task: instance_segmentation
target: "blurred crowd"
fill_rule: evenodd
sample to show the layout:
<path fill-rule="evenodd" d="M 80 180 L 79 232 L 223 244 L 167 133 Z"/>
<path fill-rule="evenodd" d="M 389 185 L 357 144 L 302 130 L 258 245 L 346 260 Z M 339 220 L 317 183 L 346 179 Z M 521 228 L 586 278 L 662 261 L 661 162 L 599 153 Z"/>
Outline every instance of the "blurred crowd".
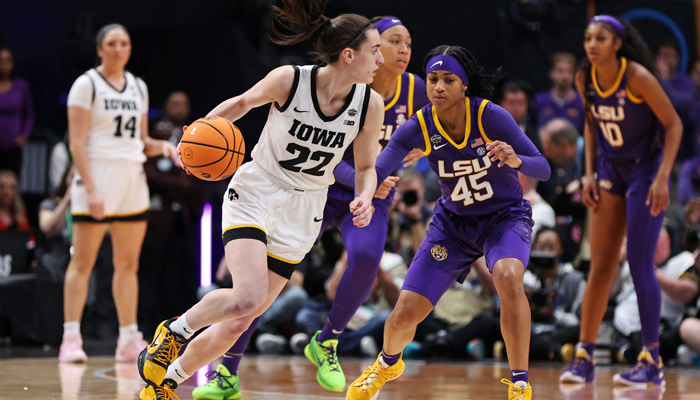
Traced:
<path fill-rule="evenodd" d="M 60 344 L 61 325 L 47 326 L 62 315 L 62 282 L 71 254 L 70 184 L 74 171 L 65 139 L 35 129 L 30 84 L 16 75 L 11 50 L 0 47 L 0 337 L 10 340 Z M 581 308 L 590 258 L 588 242 L 587 210 L 582 203 L 584 105 L 573 83 L 577 60 L 569 53 L 555 53 L 551 58 L 551 89 L 536 94 L 526 81 L 505 81 L 496 102 L 506 109 L 548 160 L 552 170 L 551 179 L 543 183 L 520 175 L 524 196 L 532 203 L 534 223 L 532 254 L 524 281 L 533 319 L 530 359 L 569 361 L 578 340 Z M 700 60 L 687 75 L 678 70 L 680 52 L 673 41 L 660 44 L 656 57 L 659 80 L 684 123 L 684 134 L 672 180 L 672 199 L 656 251 L 655 266 L 662 293 L 661 353 L 666 364 L 700 365 L 700 300 L 698 294 L 700 265 Z M 139 323 L 144 332 L 152 332 L 157 322 L 191 306 L 210 289 L 233 286 L 218 243 L 212 243 L 215 260 L 219 262 L 211 286 L 199 287 L 200 245 L 200 220 L 205 203 L 212 204 L 214 227 L 218 227 L 223 186 L 197 180 L 175 166 L 168 158 L 150 158 L 145 165 L 151 195 L 149 225 L 141 256 L 140 285 L 152 288 L 139 295 Z M 437 177 L 424 159 L 401 171 L 391 212 L 385 251 L 372 291 L 339 340 L 338 353 L 375 356 L 381 348 L 384 322 L 397 301 L 403 280 L 431 219 L 434 205 L 441 194 Z M 414 342 L 405 350 L 404 357 L 433 357 L 480 360 L 505 357 L 499 318 L 499 299 L 484 259 L 477 261 L 463 284 L 457 283 L 441 298 L 431 315 L 419 325 Z M 338 230 L 326 231 L 292 277 L 283 293 L 263 316 L 251 342 L 252 350 L 268 354 L 301 353 L 312 335 L 324 325 L 340 279 L 348 263 Z M 641 347 L 639 311 L 623 245 L 620 252 L 619 269 L 610 293 L 608 310 L 597 341 L 597 363 L 633 363 Z M 108 236 L 97 259 L 84 319 L 87 340 L 105 338 L 117 331 L 116 315 L 111 294 L 112 254 Z M 173 92 L 149 125 L 150 136 L 177 144 L 190 117 L 189 97 L 184 92 Z M 164 297 L 174 301 L 154 301 Z"/>

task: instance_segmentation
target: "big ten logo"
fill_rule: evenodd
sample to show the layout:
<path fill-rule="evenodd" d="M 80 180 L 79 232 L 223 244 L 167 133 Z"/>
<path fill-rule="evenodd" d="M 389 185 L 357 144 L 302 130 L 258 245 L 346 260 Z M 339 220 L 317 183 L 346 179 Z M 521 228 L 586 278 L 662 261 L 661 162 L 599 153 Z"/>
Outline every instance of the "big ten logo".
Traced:
<path fill-rule="evenodd" d="M 394 127 L 393 125 L 382 125 L 382 127 L 379 136 L 379 140 L 390 140 L 393 133 Z"/>
<path fill-rule="evenodd" d="M 12 262 L 13 258 L 11 254 L 7 254 L 9 255 L 0 255 L 0 277 L 8 277 L 10 274 L 12 270 Z"/>
<path fill-rule="evenodd" d="M 486 156 L 481 159 L 477 158 L 470 160 L 459 160 L 452 163 L 451 168 L 451 172 L 446 168 L 443 160 L 438 160 L 439 178 L 458 178 L 450 197 L 454 201 L 462 201 L 465 206 L 471 205 L 476 201 L 484 201 L 490 199 L 494 193 L 492 187 L 489 182 L 485 181 L 479 182 L 479 180 L 488 174 L 488 169 L 492 164 L 490 158 Z"/>

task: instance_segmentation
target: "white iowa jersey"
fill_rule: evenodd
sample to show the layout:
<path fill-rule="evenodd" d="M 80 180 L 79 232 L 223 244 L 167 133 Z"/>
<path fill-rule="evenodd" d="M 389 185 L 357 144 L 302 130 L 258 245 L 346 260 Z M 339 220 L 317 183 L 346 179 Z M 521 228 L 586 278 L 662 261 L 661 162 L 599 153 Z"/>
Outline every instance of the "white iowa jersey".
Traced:
<path fill-rule="evenodd" d="M 370 93 L 369 85 L 361 84 L 354 85 L 344 105 L 335 116 L 327 116 L 323 114 L 319 105 L 316 92 L 316 77 L 319 66 L 295 66 L 295 78 L 289 97 L 284 105 L 275 104 L 271 106 L 267 121 L 259 140 L 251 154 L 254 163 L 273 176 L 295 188 L 310 190 L 323 189 L 334 183 L 333 170 L 341 160 L 347 148 L 362 128 L 366 116 Z"/>
<path fill-rule="evenodd" d="M 128 160 L 140 162 L 145 162 L 144 145 L 141 136 L 141 124 L 144 113 L 148 113 L 148 97 L 147 88 L 144 82 L 125 70 L 126 84 L 122 91 L 111 86 L 95 68 L 89 70 L 78 78 L 73 85 L 68 97 L 68 106 L 78 106 L 91 111 L 86 148 L 90 159 L 106 160 Z"/>

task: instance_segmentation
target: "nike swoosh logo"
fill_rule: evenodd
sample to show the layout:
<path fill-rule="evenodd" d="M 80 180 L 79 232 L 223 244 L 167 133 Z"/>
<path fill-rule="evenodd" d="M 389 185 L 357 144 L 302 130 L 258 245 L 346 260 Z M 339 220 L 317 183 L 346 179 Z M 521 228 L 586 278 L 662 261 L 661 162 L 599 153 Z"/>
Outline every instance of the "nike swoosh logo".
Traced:
<path fill-rule="evenodd" d="M 192 333 L 187 329 L 188 328 L 183 327 L 182 326 L 183 331 L 188 334 Z"/>
<path fill-rule="evenodd" d="M 192 135 L 194 135 L 197 128 L 196 126 L 191 132 Z"/>
<path fill-rule="evenodd" d="M 339 331 L 334 329 L 332 329 L 332 333 L 335 334 L 340 334 L 344 331 Z"/>
<path fill-rule="evenodd" d="M 435 67 L 433 66 L 437 65 L 441 66 L 443 62 L 441 59 L 440 61 L 436 62 L 430 66 L 430 68 Z"/>
<path fill-rule="evenodd" d="M 525 374 L 527 372 L 521 372 L 517 373 L 513 373 L 513 376 L 517 376 Z"/>
<path fill-rule="evenodd" d="M 185 379 L 183 378 L 186 378 L 180 374 L 178 369 L 175 369 L 176 374 L 181 378 Z"/>
<path fill-rule="evenodd" d="M 399 21 L 401 20 L 396 19 L 392 19 L 392 22 L 395 23 L 401 22 Z"/>
<path fill-rule="evenodd" d="M 434 150 L 438 150 L 443 147 L 447 145 L 449 143 L 445 143 L 439 146 L 435 146 L 435 145 L 433 146 Z"/>
<path fill-rule="evenodd" d="M 320 222 L 324 219 L 322 218 L 318 219 L 317 217 L 314 217 L 314 222 Z"/>
<path fill-rule="evenodd" d="M 302 110 L 298 110 L 298 108 L 296 107 L 294 107 L 294 111 L 297 112 L 302 113 L 309 112 L 308 110 L 304 111 Z"/>

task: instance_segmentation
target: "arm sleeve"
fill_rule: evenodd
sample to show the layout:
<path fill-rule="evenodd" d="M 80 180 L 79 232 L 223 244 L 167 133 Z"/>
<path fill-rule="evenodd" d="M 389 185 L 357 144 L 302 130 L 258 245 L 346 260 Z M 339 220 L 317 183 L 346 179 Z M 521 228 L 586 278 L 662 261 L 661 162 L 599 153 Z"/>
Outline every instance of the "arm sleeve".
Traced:
<path fill-rule="evenodd" d="M 80 107 L 91 111 L 93 100 L 93 93 L 94 89 L 90 78 L 84 74 L 78 77 L 72 86 L 67 99 L 67 105 Z"/>
<path fill-rule="evenodd" d="M 139 78 L 137 78 L 137 83 L 139 86 L 143 95 L 143 106 L 144 108 L 143 113 L 148 113 L 149 111 L 149 95 L 148 88 L 145 82 Z"/>
<path fill-rule="evenodd" d="M 531 178 L 543 181 L 549 180 L 551 171 L 548 163 L 544 156 L 540 153 L 532 142 L 520 129 L 510 114 L 500 106 L 491 103 L 487 105 L 482 118 L 482 123 L 488 137 L 492 140 L 500 140 L 512 146 L 514 151 L 522 161 L 519 171 Z"/>
<path fill-rule="evenodd" d="M 22 119 L 23 119 L 21 136 L 29 136 L 34 126 L 35 118 L 33 101 L 30 88 L 28 83 L 24 81 L 23 86 L 24 91 L 23 102 L 24 100 L 23 109 L 23 114 Z"/>
<path fill-rule="evenodd" d="M 694 185 L 692 181 L 692 177 L 693 169 L 699 167 L 690 160 L 686 161 L 682 168 L 678 184 L 678 194 L 679 200 L 683 206 L 692 198 L 698 196 L 698 194 L 695 190 Z"/>
<path fill-rule="evenodd" d="M 350 164 L 343 160 L 342 159 L 333 172 L 336 182 L 351 188 L 355 187 L 355 170 Z"/>
<path fill-rule="evenodd" d="M 379 185 L 398 168 L 402 161 L 411 150 L 415 148 L 421 149 L 422 151 L 426 150 L 426 145 L 420 125 L 415 115 L 400 126 L 393 134 L 387 146 L 383 149 L 378 158 L 376 164 Z"/>
<path fill-rule="evenodd" d="M 414 75 L 414 91 L 413 114 L 429 103 L 429 100 L 426 91 L 427 90 L 425 81 L 418 76 Z"/>

